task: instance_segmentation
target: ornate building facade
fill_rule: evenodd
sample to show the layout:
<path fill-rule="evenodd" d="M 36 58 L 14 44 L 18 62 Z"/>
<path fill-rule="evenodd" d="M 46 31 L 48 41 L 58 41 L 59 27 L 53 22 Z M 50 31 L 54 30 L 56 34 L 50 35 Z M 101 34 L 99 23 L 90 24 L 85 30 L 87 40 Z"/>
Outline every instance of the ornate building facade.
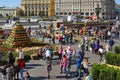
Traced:
<path fill-rule="evenodd" d="M 72 15 L 76 15 L 74 16 L 80 15 L 80 16 L 85 18 L 86 17 L 91 17 L 92 15 L 96 15 L 96 9 L 98 6 L 96 5 L 99 5 L 100 10 L 99 13 L 99 17 L 102 19 L 111 19 L 115 18 L 115 1 L 113 0 L 54 0 L 56 1 L 55 4 L 55 11 L 57 16 L 61 16 Z"/>
<path fill-rule="evenodd" d="M 0 7 L 0 15 L 4 16 L 5 17 L 7 15 L 12 16 L 16 16 L 16 10 L 17 8 L 4 7 Z"/>
<path fill-rule="evenodd" d="M 54 0 L 22 0 L 21 3 L 21 7 L 23 10 L 26 16 L 39 16 L 37 15 L 42 16 L 54 16 L 55 14 L 55 4 Z"/>

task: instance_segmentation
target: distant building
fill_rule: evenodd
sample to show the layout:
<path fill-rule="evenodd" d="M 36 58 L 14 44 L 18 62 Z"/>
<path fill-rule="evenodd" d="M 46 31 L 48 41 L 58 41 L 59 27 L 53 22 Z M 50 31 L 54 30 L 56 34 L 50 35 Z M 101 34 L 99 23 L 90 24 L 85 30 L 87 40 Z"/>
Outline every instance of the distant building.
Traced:
<path fill-rule="evenodd" d="M 98 4 L 100 9 L 101 8 L 99 16 L 101 19 L 114 19 L 115 17 L 115 0 L 54 0 L 56 1 L 55 4 L 55 11 L 57 16 L 62 16 L 75 15 L 75 16 L 79 15 L 83 18 L 90 17 L 93 15 L 96 15 L 96 9 Z"/>
<path fill-rule="evenodd" d="M 5 17 L 7 15 L 12 16 L 16 16 L 16 8 L 4 7 L 0 7 L 0 15 L 1 15 Z"/>
<path fill-rule="evenodd" d="M 22 0 L 21 3 L 21 7 L 23 10 L 26 16 L 39 16 L 37 15 L 42 16 L 54 16 L 55 14 L 55 1 L 53 0 Z"/>
<path fill-rule="evenodd" d="M 81 0 L 54 0 L 56 1 L 55 4 L 55 11 L 57 16 L 62 16 L 75 15 L 75 16 L 80 14 L 80 6 L 81 8 L 80 3 Z"/>
<path fill-rule="evenodd" d="M 120 4 L 116 4 L 115 9 L 116 15 L 116 19 L 120 19 Z"/>

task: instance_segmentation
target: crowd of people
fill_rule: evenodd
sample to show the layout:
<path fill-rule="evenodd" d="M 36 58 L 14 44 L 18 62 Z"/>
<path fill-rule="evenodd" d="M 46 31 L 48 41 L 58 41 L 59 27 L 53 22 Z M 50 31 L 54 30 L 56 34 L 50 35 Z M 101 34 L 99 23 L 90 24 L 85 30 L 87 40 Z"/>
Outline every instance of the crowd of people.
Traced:
<path fill-rule="evenodd" d="M 73 64 L 74 62 L 76 65 L 76 69 L 75 76 L 77 77 L 81 77 L 80 74 L 83 74 L 83 77 L 87 76 L 89 74 L 88 65 L 88 58 L 84 58 L 84 53 L 85 55 L 84 51 L 81 50 L 81 49 L 77 51 L 77 50 L 73 48 L 71 44 L 69 44 L 66 48 L 62 48 L 64 47 L 60 44 L 59 48 L 58 46 L 58 52 L 57 50 L 58 54 L 59 65 L 60 67 L 59 66 L 60 70 L 60 74 L 65 74 L 66 79 L 67 78 L 71 76 L 71 67 Z M 45 48 L 40 48 L 39 51 L 39 56 L 41 60 L 41 61 L 46 60 L 47 70 L 48 74 L 48 78 L 50 78 L 50 72 L 52 69 L 52 62 L 54 61 L 53 57 L 54 59 L 53 51 L 52 47 L 48 46 L 43 47 Z M 81 66 L 81 65 L 83 65 L 82 69 Z"/>
<path fill-rule="evenodd" d="M 113 47 L 115 43 L 114 39 L 119 39 L 119 32 L 117 27 L 115 26 L 110 27 L 112 28 L 107 28 L 103 30 L 98 28 L 99 27 L 93 27 L 91 32 L 90 28 L 87 29 L 87 31 L 88 35 L 82 37 L 81 42 L 78 46 L 77 48 L 73 48 L 72 44 L 73 40 L 73 36 L 74 37 L 72 32 L 69 34 L 67 34 L 67 30 L 63 27 L 61 28 L 62 32 L 62 35 L 58 35 L 57 38 L 59 43 L 58 52 L 58 56 L 59 64 L 60 74 L 65 74 L 65 76 L 66 78 L 70 76 L 71 76 L 71 66 L 75 64 L 76 65 L 75 76 L 79 78 L 79 80 L 81 80 L 81 77 L 84 77 L 85 80 L 91 80 L 90 73 L 89 68 L 88 70 L 89 59 L 84 57 L 86 53 L 86 51 L 91 52 L 89 53 L 95 54 L 100 56 L 100 63 L 101 63 L 105 60 L 104 57 L 105 54 L 111 52 L 109 51 L 113 51 Z M 23 70 L 25 67 L 24 54 L 22 50 L 20 48 L 19 59 L 15 60 L 14 56 L 12 53 L 12 51 L 9 52 L 8 61 L 8 63 L 1 68 L 2 76 L 2 80 L 6 80 L 21 79 L 25 78 L 25 80 L 30 80 L 30 74 L 27 72 L 26 71 L 24 76 L 23 71 Z M 46 61 L 46 69 L 48 74 L 47 76 L 49 80 L 50 78 L 50 72 L 52 69 L 52 64 L 54 56 L 54 51 L 53 47 L 49 46 L 45 46 L 44 48 L 40 48 L 39 50 L 39 54 L 38 55 L 41 61 Z M 54 44 L 56 43 L 55 39 L 56 39 L 55 33 L 51 31 L 50 39 L 53 43 Z M 44 41 L 45 32 L 44 34 L 40 34 L 36 28 L 36 37 L 42 35 L 43 41 Z M 29 27 L 27 31 L 28 36 L 30 37 L 31 35 L 31 28 Z M 83 31 L 82 29 L 78 31 L 79 35 L 82 35 Z M 93 37 L 93 34 L 90 33 L 95 32 L 94 33 L 94 38 L 90 40 L 91 37 Z M 63 46 L 63 44 L 67 44 L 67 47 Z M 101 44 L 103 43 L 107 43 L 105 45 Z M 20 72 L 20 77 L 19 75 Z M 1 58 L 1 54 L 0 56 Z"/>
<path fill-rule="evenodd" d="M 0 70 L 2 74 L 2 80 L 20 80 L 21 79 L 22 80 L 24 78 L 26 80 L 30 80 L 30 76 L 28 72 L 25 72 L 25 74 L 22 73 L 25 71 L 23 71 L 25 67 L 24 54 L 22 50 L 23 49 L 20 49 L 19 56 L 18 60 L 17 58 L 16 60 L 11 50 L 10 52 L 9 50 L 8 55 L 8 59 L 6 64 L 3 64 L 5 65 L 1 68 L 0 69 Z M 20 77 L 19 75 L 20 73 Z"/>

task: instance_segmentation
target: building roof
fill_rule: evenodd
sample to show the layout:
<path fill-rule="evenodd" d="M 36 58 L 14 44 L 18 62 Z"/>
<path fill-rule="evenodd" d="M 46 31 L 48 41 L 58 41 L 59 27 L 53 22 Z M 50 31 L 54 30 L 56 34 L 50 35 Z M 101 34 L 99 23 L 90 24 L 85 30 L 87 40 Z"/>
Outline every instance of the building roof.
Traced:
<path fill-rule="evenodd" d="M 0 7 L 0 9 L 17 9 L 14 7 Z"/>

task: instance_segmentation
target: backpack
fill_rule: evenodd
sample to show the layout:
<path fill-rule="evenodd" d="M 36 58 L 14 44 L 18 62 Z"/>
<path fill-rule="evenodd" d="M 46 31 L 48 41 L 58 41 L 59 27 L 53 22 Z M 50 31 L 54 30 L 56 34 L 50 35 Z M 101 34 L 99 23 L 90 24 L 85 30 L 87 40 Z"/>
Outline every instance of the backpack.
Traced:
<path fill-rule="evenodd" d="M 111 44 L 114 45 L 114 41 L 112 40 L 111 39 Z"/>

